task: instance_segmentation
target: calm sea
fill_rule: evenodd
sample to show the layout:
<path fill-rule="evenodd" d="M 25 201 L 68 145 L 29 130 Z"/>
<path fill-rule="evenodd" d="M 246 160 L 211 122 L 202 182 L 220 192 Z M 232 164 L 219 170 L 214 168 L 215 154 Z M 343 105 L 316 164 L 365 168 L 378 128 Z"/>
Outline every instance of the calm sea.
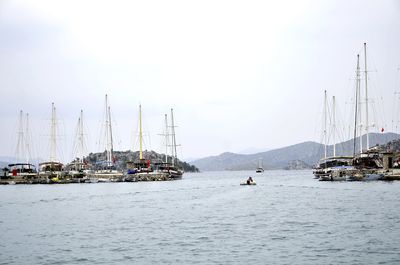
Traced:
<path fill-rule="evenodd" d="M 400 182 L 317 182 L 310 171 L 267 171 L 262 174 L 251 172 L 210 172 L 184 175 L 184 179 L 171 182 L 112 183 L 55 185 L 18 185 L 0 186 L 0 264 L 400 264 Z M 249 176 L 253 176 L 258 186 L 239 186 Z"/>

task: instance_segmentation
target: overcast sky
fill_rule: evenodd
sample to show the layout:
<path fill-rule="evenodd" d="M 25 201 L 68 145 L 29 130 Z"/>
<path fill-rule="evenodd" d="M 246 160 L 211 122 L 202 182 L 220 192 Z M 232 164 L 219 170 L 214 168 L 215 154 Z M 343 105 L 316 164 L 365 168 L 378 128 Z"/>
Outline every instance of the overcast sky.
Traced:
<path fill-rule="evenodd" d="M 147 135 L 146 148 L 162 151 L 161 136 L 164 114 L 174 107 L 177 127 L 177 140 L 181 145 L 179 156 L 186 158 L 214 155 L 227 151 L 237 152 L 251 148 L 277 148 L 305 141 L 320 141 L 323 91 L 327 89 L 329 97 L 336 95 L 342 126 L 349 126 L 354 92 L 354 81 L 357 53 L 362 53 L 363 43 L 367 41 L 370 91 L 374 105 L 371 109 L 375 131 L 384 126 L 387 131 L 393 131 L 398 118 L 395 91 L 400 91 L 400 2 L 394 0 L 366 1 L 131 1 L 17 1 L 0 0 L 0 117 L 2 126 L 0 132 L 0 155 L 14 156 L 19 109 L 29 113 L 31 117 L 34 156 L 49 158 L 49 141 L 51 102 L 55 103 L 60 121 L 60 159 L 65 162 L 71 158 L 75 128 L 80 110 L 84 110 L 89 152 L 99 151 L 98 143 L 104 103 L 104 95 L 108 93 L 114 120 L 115 150 L 138 149 L 133 140 L 138 122 L 138 104 L 142 103 L 144 124 Z"/>

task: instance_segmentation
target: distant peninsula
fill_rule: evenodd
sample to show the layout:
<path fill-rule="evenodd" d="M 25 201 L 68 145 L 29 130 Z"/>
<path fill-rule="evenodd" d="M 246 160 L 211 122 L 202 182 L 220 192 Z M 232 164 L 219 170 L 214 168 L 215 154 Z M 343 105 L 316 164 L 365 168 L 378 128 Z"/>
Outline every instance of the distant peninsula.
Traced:
<path fill-rule="evenodd" d="M 135 161 L 139 160 L 139 151 L 131 152 L 133 151 L 113 151 L 114 160 L 118 168 L 125 170 L 126 168 L 126 162 L 131 161 Z M 149 160 L 153 163 L 154 162 L 161 162 L 165 160 L 165 155 L 158 153 L 154 151 L 150 151 L 144 150 L 143 155 L 144 159 Z M 90 153 L 86 158 L 90 164 L 95 164 L 97 162 L 106 160 L 106 154 L 104 151 L 99 153 Z M 183 161 L 178 159 L 178 165 L 183 168 L 185 172 L 199 172 L 199 169 L 195 166 Z M 169 162 L 171 159 L 169 157 Z"/>

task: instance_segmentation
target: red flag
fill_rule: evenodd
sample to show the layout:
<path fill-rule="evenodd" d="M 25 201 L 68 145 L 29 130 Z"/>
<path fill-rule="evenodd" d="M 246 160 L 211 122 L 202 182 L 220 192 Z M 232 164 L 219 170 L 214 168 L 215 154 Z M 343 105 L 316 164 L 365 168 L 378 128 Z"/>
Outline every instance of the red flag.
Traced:
<path fill-rule="evenodd" d="M 147 167 L 150 168 L 150 160 L 147 160 Z"/>
<path fill-rule="evenodd" d="M 384 128 L 382 126 L 381 130 L 382 134 L 384 132 Z"/>

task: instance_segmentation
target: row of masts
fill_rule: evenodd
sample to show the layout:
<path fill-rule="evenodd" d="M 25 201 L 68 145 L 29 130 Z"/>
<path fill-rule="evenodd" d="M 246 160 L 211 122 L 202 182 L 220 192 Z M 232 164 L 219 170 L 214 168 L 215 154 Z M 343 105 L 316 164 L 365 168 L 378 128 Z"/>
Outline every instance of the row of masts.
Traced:
<path fill-rule="evenodd" d="M 361 78 L 360 61 L 360 57 L 358 53 L 357 57 L 356 78 L 355 100 L 354 125 L 354 141 L 353 152 L 355 156 L 356 150 L 357 126 L 359 129 L 359 150 L 361 154 L 363 151 L 363 142 L 362 135 L 363 125 L 361 121 L 362 116 L 361 101 Z M 367 60 L 366 43 L 364 43 L 364 68 L 365 90 L 365 120 L 366 146 L 366 150 L 368 150 L 370 146 L 369 137 L 369 111 L 368 107 L 369 103 L 368 92 L 368 81 Z M 323 131 L 324 143 L 324 158 L 327 158 L 327 154 L 328 140 L 327 134 L 328 128 L 327 124 L 328 116 L 328 105 L 327 92 L 325 89 L 324 94 L 324 105 L 323 109 L 324 113 L 324 127 Z M 333 156 L 336 156 L 336 100 L 334 95 L 332 101 L 332 125 L 333 151 Z"/>
<path fill-rule="evenodd" d="M 170 112 L 171 114 L 171 123 L 172 124 L 168 125 L 168 121 L 167 114 L 165 114 L 165 130 L 163 135 L 165 138 L 165 163 L 168 163 L 168 148 L 171 148 L 170 153 L 171 160 L 171 164 L 174 165 L 177 163 L 177 147 L 175 134 L 175 130 L 173 109 L 171 108 Z M 111 112 L 110 107 L 108 104 L 108 97 L 106 94 L 106 121 L 105 123 L 106 131 L 105 135 L 106 139 L 106 160 L 107 166 L 111 166 L 114 164 L 113 157 L 113 146 L 112 129 Z M 139 108 L 139 158 L 142 162 L 144 160 L 143 151 L 143 138 L 142 115 L 142 107 L 140 103 Z"/>
<path fill-rule="evenodd" d="M 29 164 L 31 156 L 29 122 L 29 114 L 24 115 L 22 109 L 20 112 L 17 144 L 15 154 L 16 159 L 20 162 L 24 161 Z M 114 149 L 113 144 L 113 136 L 111 108 L 109 105 L 108 94 L 105 97 L 105 115 L 104 132 L 106 159 L 105 166 L 109 168 L 113 166 L 115 160 L 113 154 Z M 165 163 L 168 163 L 168 156 L 170 153 L 171 160 L 171 164 L 174 165 L 177 163 L 177 158 L 175 130 L 173 109 L 171 107 L 171 124 L 168 124 L 167 114 L 165 114 L 165 130 L 164 134 L 165 140 Z M 76 128 L 76 132 L 73 147 L 73 152 L 78 159 L 82 162 L 87 154 L 87 146 L 86 146 L 84 129 L 83 110 L 81 110 Z M 57 155 L 57 136 L 58 132 L 56 108 L 54 102 L 52 104 L 50 131 L 50 158 L 49 162 L 59 162 Z M 140 160 L 144 160 L 143 151 L 143 141 L 142 118 L 142 108 L 139 104 L 139 156 Z"/>
<path fill-rule="evenodd" d="M 31 157 L 32 155 L 30 143 L 31 142 L 31 138 L 29 126 L 29 113 L 24 114 L 22 110 L 20 110 L 18 130 L 17 144 L 15 154 L 15 158 L 20 162 L 25 161 L 26 163 L 30 163 Z M 52 103 L 51 117 L 50 130 L 50 151 L 49 162 L 58 162 L 57 151 L 57 142 L 58 128 L 57 119 L 56 108 L 54 103 Z M 79 119 L 78 124 L 77 134 L 79 135 L 79 139 L 83 139 L 83 125 L 82 110 L 81 115 Z M 79 145 L 84 145 L 84 142 L 79 140 Z M 74 147 L 75 149 L 75 142 Z"/>
<path fill-rule="evenodd" d="M 20 110 L 18 130 L 17 144 L 15 154 L 15 158 L 20 162 L 25 161 L 26 163 L 30 163 L 31 155 L 31 147 L 30 145 L 31 139 L 29 127 L 29 113 L 24 114 L 22 110 Z M 57 126 L 56 109 L 53 102 L 52 105 L 51 123 L 50 130 L 50 162 L 57 162 L 57 137 L 56 139 L 57 131 Z"/>
<path fill-rule="evenodd" d="M 361 80 L 360 61 L 360 57 L 358 53 L 357 56 L 356 80 L 356 81 L 355 106 L 355 113 L 354 136 L 353 155 L 357 154 L 356 153 L 356 149 L 355 140 L 357 136 L 357 123 L 359 118 L 359 126 L 360 135 L 359 139 L 360 143 L 360 153 L 364 152 L 362 148 L 363 146 L 362 132 L 363 126 L 361 120 L 362 119 L 361 98 Z M 366 124 L 365 122 L 366 142 L 366 150 L 370 149 L 369 148 L 369 126 L 368 93 L 368 78 L 366 48 L 366 43 L 364 43 L 364 68 L 365 90 L 365 116 Z"/>

